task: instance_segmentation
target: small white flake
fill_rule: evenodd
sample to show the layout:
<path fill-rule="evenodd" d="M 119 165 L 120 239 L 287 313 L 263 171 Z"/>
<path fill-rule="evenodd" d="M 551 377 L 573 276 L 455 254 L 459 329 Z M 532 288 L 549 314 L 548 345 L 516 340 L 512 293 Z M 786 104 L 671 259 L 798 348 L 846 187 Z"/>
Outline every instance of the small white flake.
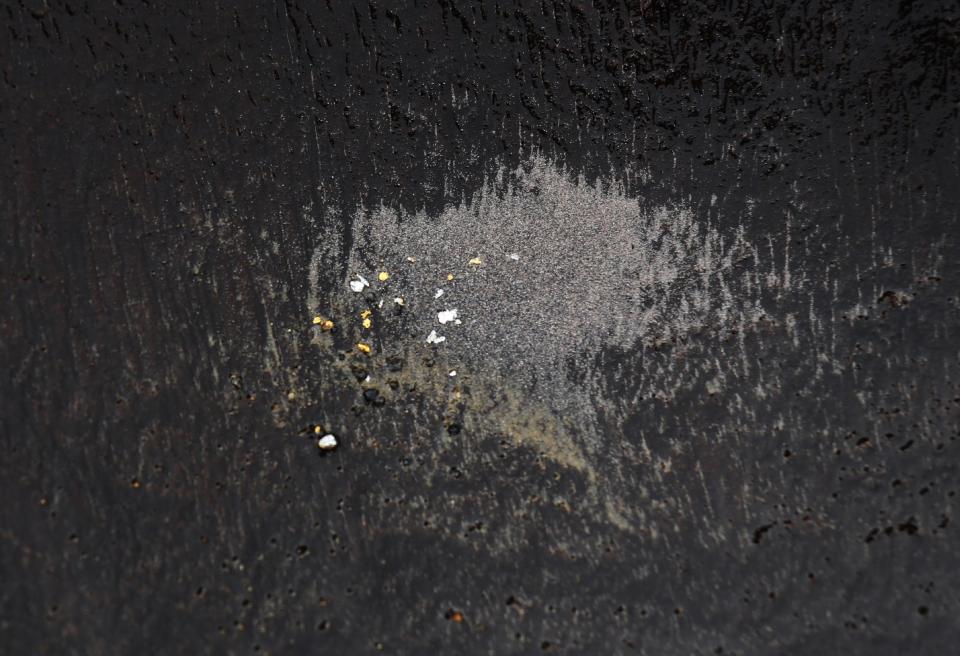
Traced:
<path fill-rule="evenodd" d="M 434 298 L 437 299 L 444 295 L 444 290 L 442 289 L 437 289 Z"/>
<path fill-rule="evenodd" d="M 515 261 L 519 260 L 520 257 L 518 253 L 512 253 L 508 256 L 511 260 Z"/>
<path fill-rule="evenodd" d="M 350 281 L 349 285 L 352 291 L 359 293 L 363 291 L 364 288 L 369 286 L 369 282 L 362 276 L 358 274 L 356 280 Z"/>
<path fill-rule="evenodd" d="M 445 324 L 449 322 L 457 320 L 458 316 L 458 311 L 456 307 L 452 309 L 439 312 L 437 316 L 438 320 L 441 324 Z"/>
<path fill-rule="evenodd" d="M 395 297 L 393 300 L 396 305 L 400 306 L 404 306 L 404 299 L 401 297 Z"/>
<path fill-rule="evenodd" d="M 328 451 L 332 450 L 336 448 L 338 444 L 336 437 L 332 434 L 329 433 L 322 436 L 318 441 L 318 446 L 321 450 Z"/>
<path fill-rule="evenodd" d="M 382 308 L 384 304 L 384 300 L 382 299 L 381 298 L 378 304 L 378 308 Z"/>
<path fill-rule="evenodd" d="M 455 377 L 457 374 L 456 370 L 452 370 L 449 372 L 449 376 L 451 377 Z"/>
<path fill-rule="evenodd" d="M 427 344 L 438 344 L 445 341 L 447 339 L 443 336 L 438 336 L 435 330 L 433 330 L 426 339 Z"/>

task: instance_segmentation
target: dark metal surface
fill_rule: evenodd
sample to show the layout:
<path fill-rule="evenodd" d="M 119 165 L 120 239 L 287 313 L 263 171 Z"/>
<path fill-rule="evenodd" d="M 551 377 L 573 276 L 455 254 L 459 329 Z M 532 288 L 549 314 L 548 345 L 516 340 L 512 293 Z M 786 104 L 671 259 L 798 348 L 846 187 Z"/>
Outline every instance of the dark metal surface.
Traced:
<path fill-rule="evenodd" d="M 9 654 L 226 653 L 949 654 L 960 637 L 956 516 L 960 422 L 960 91 L 960 15 L 955 2 L 311 2 L 173 3 L 32 1 L 0 3 L 0 199 L 3 306 L 0 315 L 0 651 Z M 594 410 L 588 421 L 561 416 L 546 384 L 526 385 L 473 360 L 452 388 L 443 354 L 384 318 L 372 356 L 358 357 L 345 319 L 333 337 L 319 335 L 310 318 L 334 307 L 358 239 L 356 213 L 382 206 L 433 217 L 473 195 L 500 168 L 526 164 L 540 157 L 590 182 L 613 177 L 645 205 L 682 206 L 727 243 L 739 233 L 757 254 L 742 266 L 756 287 L 737 287 L 717 308 L 748 298 L 761 311 L 750 322 L 716 319 L 657 343 L 605 343 L 567 358 L 566 378 Z M 321 456 L 312 431 L 318 423 L 341 438 L 338 450 Z"/>

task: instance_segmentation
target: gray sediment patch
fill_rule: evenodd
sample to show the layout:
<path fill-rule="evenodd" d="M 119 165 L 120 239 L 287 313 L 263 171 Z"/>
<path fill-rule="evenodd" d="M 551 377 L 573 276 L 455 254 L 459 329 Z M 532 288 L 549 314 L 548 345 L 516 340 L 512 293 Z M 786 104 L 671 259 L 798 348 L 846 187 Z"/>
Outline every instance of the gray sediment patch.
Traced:
<path fill-rule="evenodd" d="M 539 157 L 515 171 L 501 170 L 497 179 L 489 181 L 472 199 L 444 209 L 439 215 L 409 214 L 387 207 L 358 211 L 354 220 L 354 241 L 342 292 L 350 294 L 348 283 L 357 273 L 373 281 L 381 268 L 392 273 L 390 288 L 383 297 L 403 296 L 410 333 L 424 341 L 432 330 L 447 338 L 441 347 L 473 367 L 501 376 L 506 374 L 534 392 L 549 384 L 552 398 L 563 384 L 566 361 L 611 345 L 632 348 L 671 340 L 708 326 L 762 315 L 759 306 L 736 294 L 736 261 L 757 256 L 740 231 L 726 236 L 698 219 L 685 205 L 648 207 L 629 195 L 617 180 L 589 184 Z M 461 323 L 440 325 L 437 314 L 455 308 Z"/>
<path fill-rule="evenodd" d="M 390 207 L 360 208 L 353 218 L 353 241 L 343 270 L 339 236 L 323 236 L 311 262 L 311 312 L 321 311 L 319 271 L 344 270 L 337 291 L 322 303 L 350 313 L 350 324 L 343 327 L 359 340 L 371 333 L 359 327 L 363 308 L 373 309 L 372 322 L 385 321 L 392 327 L 380 335 L 384 352 L 404 353 L 416 371 L 419 359 L 433 352 L 442 363 L 437 385 L 419 385 L 420 390 L 435 390 L 437 407 L 443 407 L 449 369 L 457 369 L 457 380 L 472 387 L 467 426 L 487 428 L 529 445 L 558 464 L 581 471 L 590 486 L 590 504 L 624 529 L 639 519 L 640 510 L 617 507 L 616 480 L 599 480 L 596 466 L 610 443 L 603 431 L 617 422 L 618 410 L 592 360 L 610 347 L 633 351 L 672 342 L 711 328 L 749 325 L 764 317 L 759 298 L 769 276 L 760 275 L 759 250 L 749 243 L 742 228 L 718 230 L 685 204 L 654 205 L 627 193 L 621 181 L 611 179 L 590 183 L 538 156 L 516 170 L 502 169 L 470 199 L 446 207 L 439 214 L 407 213 Z M 350 287 L 360 276 L 370 284 L 358 291 Z M 403 311 L 390 313 L 399 297 Z M 604 412 L 607 428 L 597 418 Z"/>

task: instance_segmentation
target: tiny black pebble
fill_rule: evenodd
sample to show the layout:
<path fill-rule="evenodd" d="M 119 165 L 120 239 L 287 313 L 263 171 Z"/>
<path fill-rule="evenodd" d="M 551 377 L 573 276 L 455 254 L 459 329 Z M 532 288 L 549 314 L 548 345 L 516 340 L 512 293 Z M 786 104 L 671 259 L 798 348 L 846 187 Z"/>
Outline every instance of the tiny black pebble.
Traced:
<path fill-rule="evenodd" d="M 448 434 L 453 435 L 458 435 L 461 431 L 461 426 L 455 423 L 449 425 L 447 429 Z"/>
<path fill-rule="evenodd" d="M 368 375 L 368 371 L 365 366 L 353 364 L 351 367 L 352 372 L 357 380 L 362 382 Z"/>
<path fill-rule="evenodd" d="M 400 372 L 403 368 L 403 361 L 400 357 L 392 356 L 387 361 L 388 371 L 393 372 Z"/>
<path fill-rule="evenodd" d="M 374 388 L 368 388 L 363 393 L 364 398 L 367 403 L 375 403 L 379 400 L 380 396 L 379 391 Z"/>

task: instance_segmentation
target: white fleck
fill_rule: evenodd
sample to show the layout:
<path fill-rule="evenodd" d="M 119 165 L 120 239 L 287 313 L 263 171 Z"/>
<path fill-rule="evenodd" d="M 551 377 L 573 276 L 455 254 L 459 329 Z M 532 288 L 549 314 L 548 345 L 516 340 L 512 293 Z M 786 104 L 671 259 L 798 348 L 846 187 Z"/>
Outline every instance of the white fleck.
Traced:
<path fill-rule="evenodd" d="M 455 325 L 461 325 L 462 323 L 463 322 L 459 319 L 455 319 L 454 322 Z"/>
<path fill-rule="evenodd" d="M 437 289 L 434 298 L 437 299 L 444 295 L 444 290 L 442 289 Z"/>
<path fill-rule="evenodd" d="M 378 304 L 378 308 L 382 308 L 384 304 L 384 300 L 382 299 L 381 298 Z"/>
<path fill-rule="evenodd" d="M 404 299 L 401 297 L 395 297 L 393 300 L 396 305 L 400 306 L 404 306 Z"/>
<path fill-rule="evenodd" d="M 358 293 L 363 291 L 364 288 L 369 286 L 369 282 L 362 276 L 358 274 L 356 280 L 350 281 L 349 285 L 350 285 L 351 290 Z"/>
<path fill-rule="evenodd" d="M 452 370 L 449 372 L 449 376 L 451 377 L 455 377 L 457 374 L 456 370 Z"/>
<path fill-rule="evenodd" d="M 458 317 L 458 312 L 457 308 L 452 308 L 454 309 L 442 311 L 437 314 L 438 321 L 443 324 L 456 320 Z"/>
<path fill-rule="evenodd" d="M 318 447 L 322 450 L 327 451 L 332 450 L 336 448 L 338 444 L 336 437 L 332 434 L 329 433 L 322 436 L 318 441 Z"/>
<path fill-rule="evenodd" d="M 512 253 L 508 256 L 510 260 L 518 261 L 520 257 L 518 253 Z"/>
<path fill-rule="evenodd" d="M 438 344 L 445 341 L 447 339 L 443 336 L 438 336 L 435 330 L 433 330 L 426 339 L 427 344 Z"/>

